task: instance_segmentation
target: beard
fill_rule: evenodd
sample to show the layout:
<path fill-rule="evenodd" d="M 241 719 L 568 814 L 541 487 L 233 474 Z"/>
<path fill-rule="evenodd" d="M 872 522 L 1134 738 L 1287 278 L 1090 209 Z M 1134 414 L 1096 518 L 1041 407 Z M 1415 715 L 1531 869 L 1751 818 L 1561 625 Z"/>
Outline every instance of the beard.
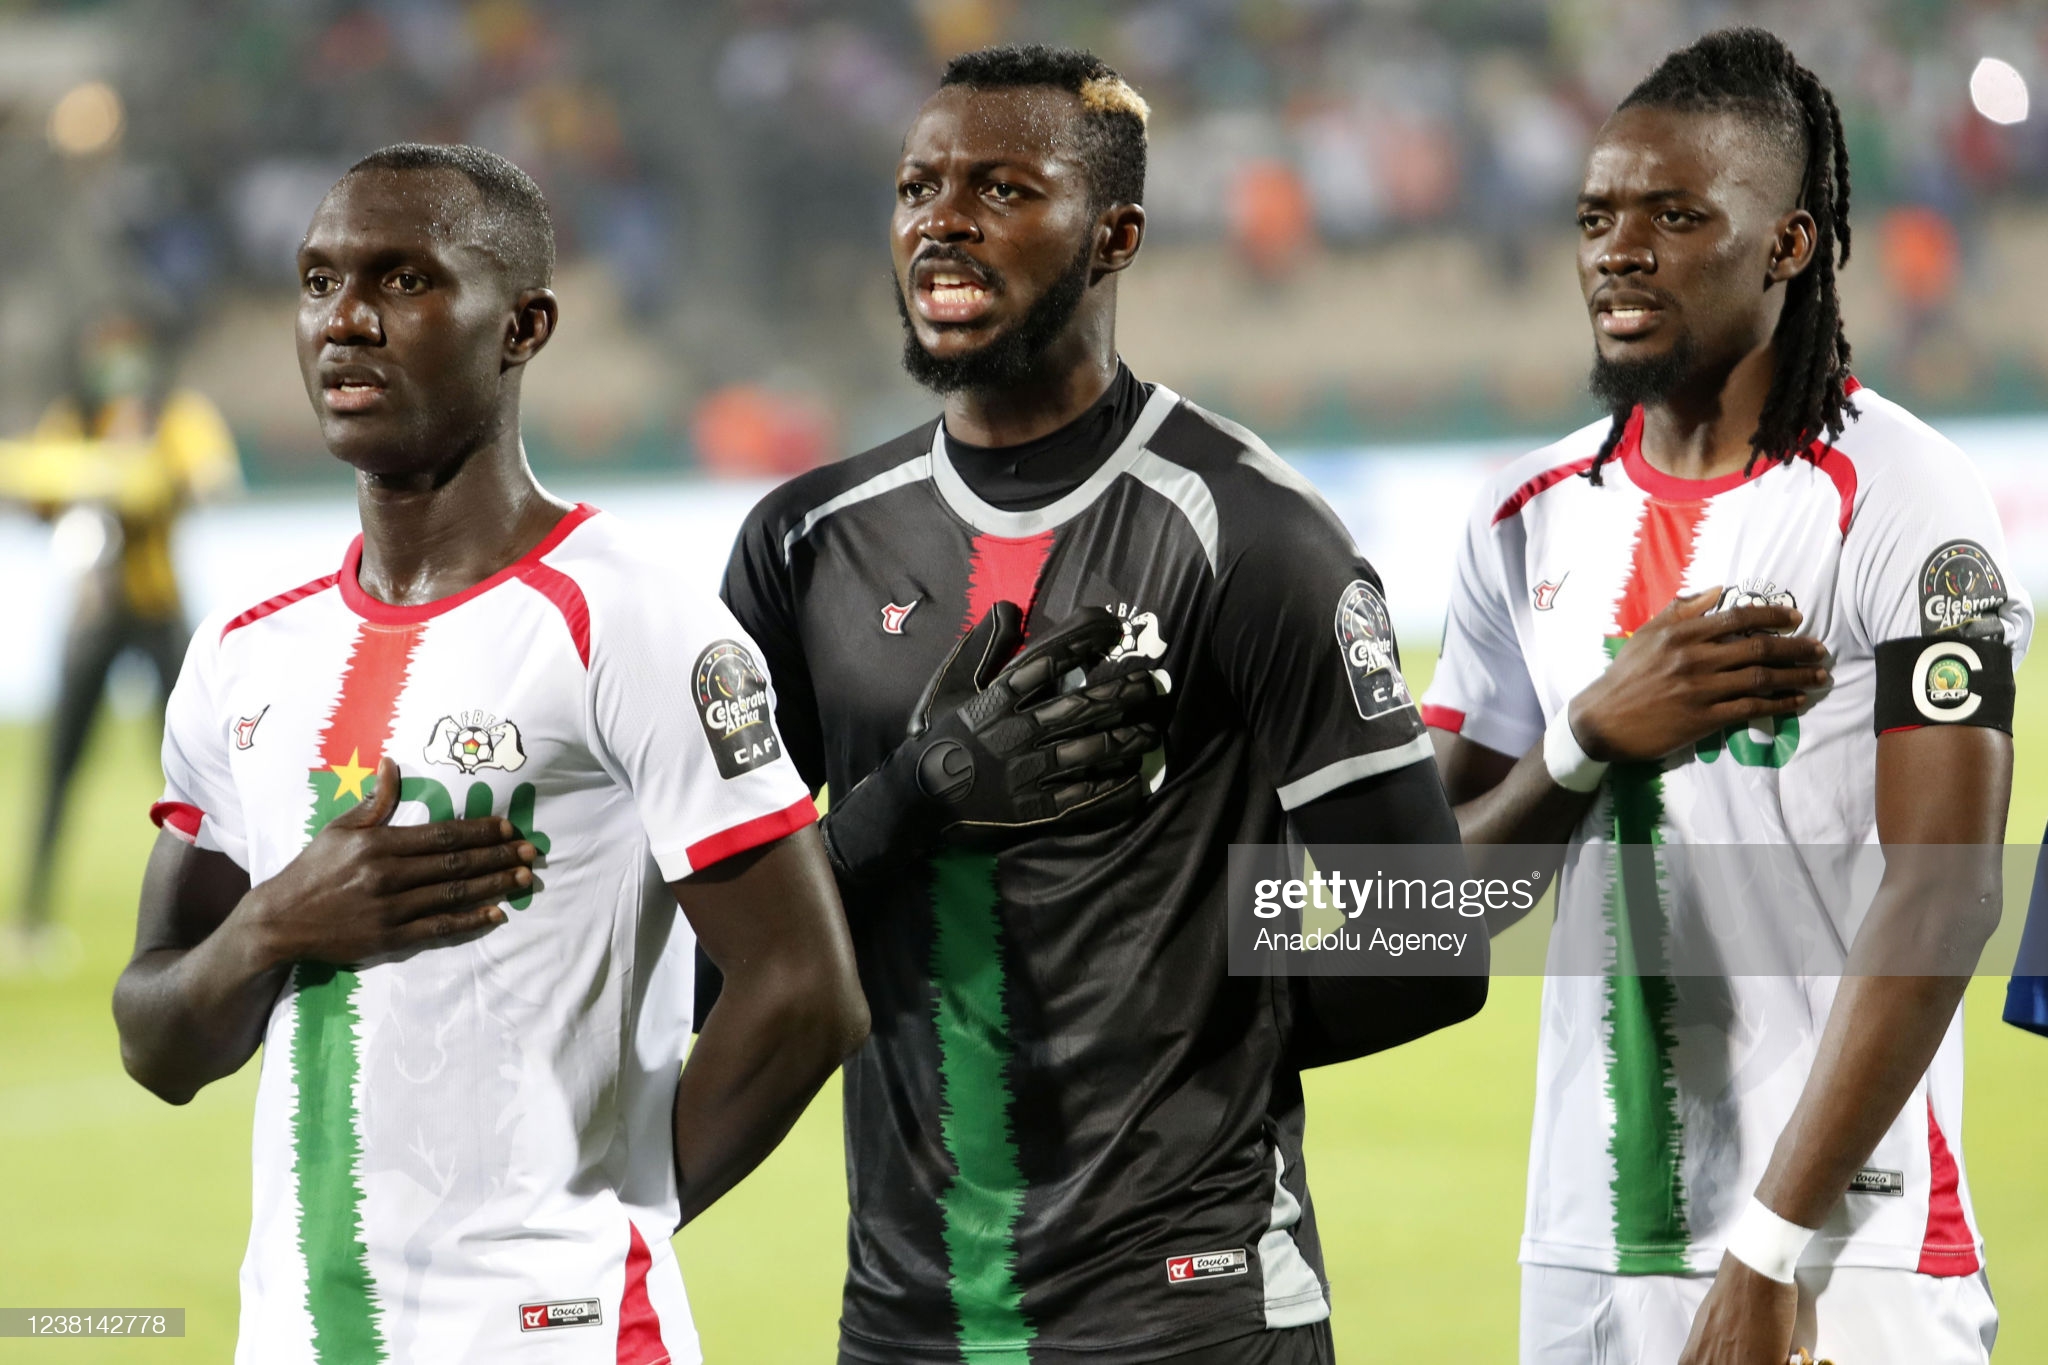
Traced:
<path fill-rule="evenodd" d="M 1640 405 L 1651 405 L 1666 399 L 1695 377 L 1699 367 L 1697 348 L 1690 335 L 1681 335 L 1667 351 L 1660 355 L 1641 359 L 1611 360 L 1597 350 L 1588 386 L 1593 396 L 1612 412 L 1627 412 Z"/>
<path fill-rule="evenodd" d="M 1020 386 L 1036 377 L 1046 351 L 1067 329 L 1079 307 L 1090 280 L 1093 244 L 1092 233 L 1083 236 L 1081 247 L 1065 272 L 1033 303 L 1015 325 L 974 350 L 952 357 L 936 357 L 919 342 L 900 279 L 895 281 L 895 296 L 905 335 L 902 363 L 914 381 L 940 395 L 966 391 L 991 391 Z"/>

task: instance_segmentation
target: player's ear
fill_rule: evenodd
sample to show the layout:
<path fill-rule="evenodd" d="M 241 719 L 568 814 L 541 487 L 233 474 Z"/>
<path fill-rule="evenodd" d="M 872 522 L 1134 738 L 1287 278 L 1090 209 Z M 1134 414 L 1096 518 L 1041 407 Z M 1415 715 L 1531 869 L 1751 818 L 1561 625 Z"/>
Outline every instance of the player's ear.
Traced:
<path fill-rule="evenodd" d="M 1120 203 L 1107 208 L 1098 219 L 1095 229 L 1096 238 L 1095 269 L 1097 276 L 1121 271 L 1131 263 L 1142 245 L 1146 222 L 1145 210 L 1138 204 Z"/>
<path fill-rule="evenodd" d="M 1802 208 L 1790 211 L 1779 220 L 1775 233 L 1768 279 L 1773 283 L 1783 283 L 1802 273 L 1811 263 L 1817 240 L 1817 226 L 1810 212 Z"/>
<path fill-rule="evenodd" d="M 513 301 L 512 320 L 507 332 L 504 358 L 508 364 L 524 364 L 542 349 L 554 333 L 558 320 L 559 312 L 557 298 L 550 289 L 539 288 L 522 291 Z"/>

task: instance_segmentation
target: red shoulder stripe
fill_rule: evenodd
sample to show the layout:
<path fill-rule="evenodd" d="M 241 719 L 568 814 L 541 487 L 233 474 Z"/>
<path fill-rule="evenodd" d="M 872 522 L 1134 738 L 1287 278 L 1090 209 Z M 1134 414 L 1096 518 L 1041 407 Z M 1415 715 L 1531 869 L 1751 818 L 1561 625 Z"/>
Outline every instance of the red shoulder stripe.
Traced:
<path fill-rule="evenodd" d="M 783 837 L 817 821 L 819 817 L 812 799 L 806 796 L 782 810 L 740 823 L 688 846 L 685 853 L 692 870 L 699 871 L 718 862 Z"/>
<path fill-rule="evenodd" d="M 586 599 L 573 579 L 551 566 L 536 561 L 521 569 L 519 576 L 525 583 L 553 603 L 564 617 L 580 660 L 587 670 L 590 662 L 590 615 Z"/>
<path fill-rule="evenodd" d="M 276 612 L 287 606 L 336 586 L 339 577 L 338 573 L 331 573 L 271 598 L 231 619 L 222 629 L 220 638 L 224 640 L 227 634 Z"/>
<path fill-rule="evenodd" d="M 1816 443 L 1801 455 L 1831 478 L 1838 492 L 1840 501 L 1838 523 L 1841 534 L 1846 536 L 1850 527 L 1858 484 L 1854 463 L 1838 449 Z"/>
<path fill-rule="evenodd" d="M 1520 512 L 1524 506 L 1536 496 L 1565 479 L 1584 472 L 1592 466 L 1593 456 L 1587 456 L 1575 461 L 1539 473 L 1521 485 L 1501 504 L 1492 517 L 1492 523 L 1496 524 Z"/>

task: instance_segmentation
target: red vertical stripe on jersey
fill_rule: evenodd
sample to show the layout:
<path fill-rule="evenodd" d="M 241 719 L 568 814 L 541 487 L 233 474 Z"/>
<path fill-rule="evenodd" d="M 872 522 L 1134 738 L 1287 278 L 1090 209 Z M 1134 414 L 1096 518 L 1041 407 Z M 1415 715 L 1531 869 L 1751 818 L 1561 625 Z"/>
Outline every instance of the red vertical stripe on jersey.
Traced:
<path fill-rule="evenodd" d="M 629 1222 L 630 1238 L 626 1261 L 625 1279 L 619 1314 L 619 1331 L 616 1355 L 617 1365 L 663 1365 L 671 1357 L 661 1338 L 659 1319 L 647 1291 L 646 1280 L 651 1267 L 651 1254 L 637 1227 Z"/>
<path fill-rule="evenodd" d="M 374 768 L 392 734 L 398 698 L 403 689 L 411 658 L 424 630 L 423 623 L 395 626 L 366 622 L 361 625 L 341 685 L 335 708 L 320 736 L 321 767 L 338 768 L 343 765 L 359 765 Z"/>
<path fill-rule="evenodd" d="M 1697 531 L 1709 505 L 1704 501 L 1677 503 L 1652 499 L 1646 502 L 1633 553 L 1630 574 L 1616 607 L 1614 635 L 1630 636 L 1676 597 L 1693 554 Z"/>
<path fill-rule="evenodd" d="M 1011 601 L 1028 617 L 1038 587 L 1039 577 L 1054 542 L 1054 532 L 1050 530 L 1029 538 L 1008 538 L 985 534 L 977 535 L 972 543 L 967 607 L 962 631 L 971 630 L 998 601 Z"/>
<path fill-rule="evenodd" d="M 1930 1182 L 1929 1212 L 1918 1269 L 1919 1274 L 1941 1277 L 1973 1275 L 1981 1268 L 1975 1249 L 1975 1240 L 1963 1210 L 1960 1197 L 1960 1172 L 1935 1115 L 1930 1097 L 1927 1106 Z"/>

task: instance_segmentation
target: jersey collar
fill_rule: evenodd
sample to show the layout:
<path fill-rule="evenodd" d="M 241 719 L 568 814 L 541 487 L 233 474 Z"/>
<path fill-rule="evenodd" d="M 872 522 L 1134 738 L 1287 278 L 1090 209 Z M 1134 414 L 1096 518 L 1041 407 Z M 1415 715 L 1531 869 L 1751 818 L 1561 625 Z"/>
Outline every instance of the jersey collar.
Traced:
<path fill-rule="evenodd" d="M 373 598 L 358 583 L 363 540 L 360 534 L 351 541 L 338 577 L 338 585 L 345 604 L 364 620 L 381 624 L 411 624 L 436 617 L 531 569 L 541 558 L 558 547 L 574 529 L 599 511 L 584 502 L 566 512 L 538 544 L 517 560 L 465 590 L 433 601 L 408 605 L 392 605 Z"/>
<path fill-rule="evenodd" d="M 975 494 L 956 470 L 947 452 L 943 417 L 935 426 L 930 454 L 932 477 L 941 498 L 955 514 L 979 532 L 1006 538 L 1029 538 L 1062 524 L 1089 508 L 1115 480 L 1128 471 L 1181 398 L 1164 385 L 1156 385 L 1133 426 L 1107 460 L 1074 490 L 1042 508 L 1014 512 L 991 505 Z"/>
<path fill-rule="evenodd" d="M 1627 476 L 1643 493 L 1660 500 L 1674 502 L 1691 502 L 1703 500 L 1753 481 L 1779 467 L 1778 460 L 1759 459 L 1748 469 L 1709 479 L 1688 479 L 1669 474 L 1655 468 L 1642 453 L 1643 408 L 1638 405 L 1631 414 L 1616 452 Z M 1818 464 L 1830 449 L 1823 437 L 1814 441 L 1805 456 Z M 1853 394 L 1863 386 L 1852 376 L 1845 376 L 1844 395 Z"/>

